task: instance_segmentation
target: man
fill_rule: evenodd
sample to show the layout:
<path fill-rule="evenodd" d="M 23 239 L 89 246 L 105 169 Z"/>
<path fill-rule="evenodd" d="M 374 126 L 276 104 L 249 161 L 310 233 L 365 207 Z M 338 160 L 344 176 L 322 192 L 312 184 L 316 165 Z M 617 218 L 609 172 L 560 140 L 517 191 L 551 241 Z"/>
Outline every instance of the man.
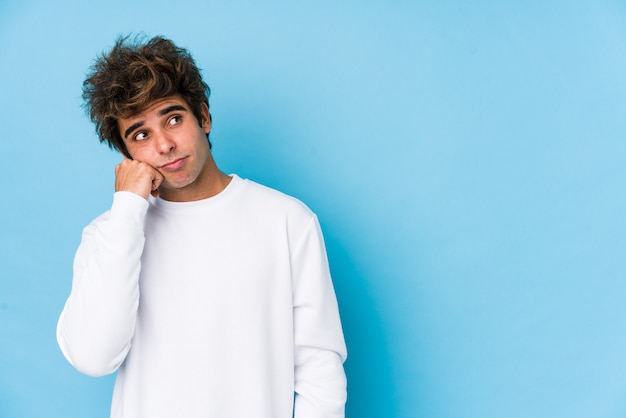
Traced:
<path fill-rule="evenodd" d="M 120 38 L 110 52 L 99 57 L 84 84 L 83 97 L 100 138 L 126 156 L 115 169 L 115 191 L 111 208 L 86 226 L 75 258 L 72 290 L 58 321 L 57 340 L 64 355 L 73 366 L 87 375 L 100 376 L 118 371 L 112 401 L 111 418 L 281 418 L 344 417 L 346 382 L 343 366 L 346 350 L 318 218 L 303 204 L 293 198 L 240 177 L 222 173 L 213 160 L 209 138 L 211 123 L 208 99 L 209 90 L 189 53 L 161 36 L 144 41 Z"/>

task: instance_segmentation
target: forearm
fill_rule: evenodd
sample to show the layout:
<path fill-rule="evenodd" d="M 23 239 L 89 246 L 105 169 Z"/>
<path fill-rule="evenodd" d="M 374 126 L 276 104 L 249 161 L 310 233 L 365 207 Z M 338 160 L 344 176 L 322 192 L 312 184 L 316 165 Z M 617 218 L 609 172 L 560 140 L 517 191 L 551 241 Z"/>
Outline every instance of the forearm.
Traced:
<path fill-rule="evenodd" d="M 295 395 L 294 418 L 345 418 L 345 405 L 347 398 L 347 383 L 342 361 L 339 354 L 331 351 L 308 348 L 301 348 L 296 356 L 295 381 Z"/>
<path fill-rule="evenodd" d="M 294 351 L 295 357 L 294 382 L 296 395 L 294 413 L 294 418 L 344 418 L 347 393 L 347 384 L 343 364 L 347 355 L 336 298 L 331 279 L 322 236 L 317 220 L 313 218 L 307 232 L 295 251 L 293 261 L 294 287 Z"/>
<path fill-rule="evenodd" d="M 138 282 L 141 265 L 140 260 L 144 242 L 143 229 L 143 219 L 147 206 L 146 200 L 125 194 L 116 194 L 111 211 L 85 228 L 81 243 L 75 257 L 72 290 L 59 319 L 57 330 L 57 337 L 60 348 L 69 362 L 82 372 L 91 375 L 102 375 L 114 372 L 124 359 L 129 349 L 134 330 L 139 298 L 139 287 Z"/>

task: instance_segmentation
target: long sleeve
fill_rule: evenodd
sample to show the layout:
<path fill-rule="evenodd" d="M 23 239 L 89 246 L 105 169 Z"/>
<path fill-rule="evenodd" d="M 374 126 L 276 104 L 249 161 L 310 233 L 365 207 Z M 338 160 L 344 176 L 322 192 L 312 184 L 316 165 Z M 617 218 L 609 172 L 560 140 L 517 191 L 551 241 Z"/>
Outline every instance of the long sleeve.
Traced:
<path fill-rule="evenodd" d="M 296 394 L 294 412 L 294 418 L 343 418 L 345 414 L 346 390 L 346 378 L 343 366 L 347 354 L 341 326 L 336 298 L 331 279 L 324 242 L 317 218 L 313 216 L 305 234 L 293 254 L 292 266 L 294 298 L 295 390 Z"/>
<path fill-rule="evenodd" d="M 147 200 L 129 192 L 116 192 L 111 210 L 97 218 L 83 230 L 82 239 L 74 260 L 72 289 L 57 324 L 57 341 L 64 356 L 78 370 L 88 375 L 99 376 L 114 372 L 124 360 L 129 350 L 134 331 L 139 301 L 139 287 L 138 283 L 141 264 L 140 260 L 144 244 L 143 223 L 148 206 Z"/>

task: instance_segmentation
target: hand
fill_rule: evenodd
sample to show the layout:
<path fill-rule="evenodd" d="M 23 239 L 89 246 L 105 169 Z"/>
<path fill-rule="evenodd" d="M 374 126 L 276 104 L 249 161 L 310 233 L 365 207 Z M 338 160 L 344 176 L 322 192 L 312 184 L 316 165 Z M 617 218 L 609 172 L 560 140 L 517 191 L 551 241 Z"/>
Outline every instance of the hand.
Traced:
<path fill-rule="evenodd" d="M 158 189 L 164 178 L 156 169 L 148 164 L 138 161 L 125 158 L 122 162 L 115 167 L 115 173 L 116 177 L 115 186 L 115 191 L 130 191 L 142 197 L 147 200 L 150 193 L 155 197 L 159 196 Z"/>

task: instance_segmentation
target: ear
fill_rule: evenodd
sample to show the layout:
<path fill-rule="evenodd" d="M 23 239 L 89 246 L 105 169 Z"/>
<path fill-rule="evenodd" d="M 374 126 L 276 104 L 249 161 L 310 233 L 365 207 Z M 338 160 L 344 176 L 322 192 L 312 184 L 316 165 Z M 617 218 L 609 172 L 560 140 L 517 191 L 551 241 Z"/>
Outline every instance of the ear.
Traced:
<path fill-rule="evenodd" d="M 202 119 L 201 125 L 205 133 L 207 134 L 210 132 L 211 128 L 211 117 L 208 106 L 206 103 L 202 103 L 202 107 L 201 111 Z"/>

